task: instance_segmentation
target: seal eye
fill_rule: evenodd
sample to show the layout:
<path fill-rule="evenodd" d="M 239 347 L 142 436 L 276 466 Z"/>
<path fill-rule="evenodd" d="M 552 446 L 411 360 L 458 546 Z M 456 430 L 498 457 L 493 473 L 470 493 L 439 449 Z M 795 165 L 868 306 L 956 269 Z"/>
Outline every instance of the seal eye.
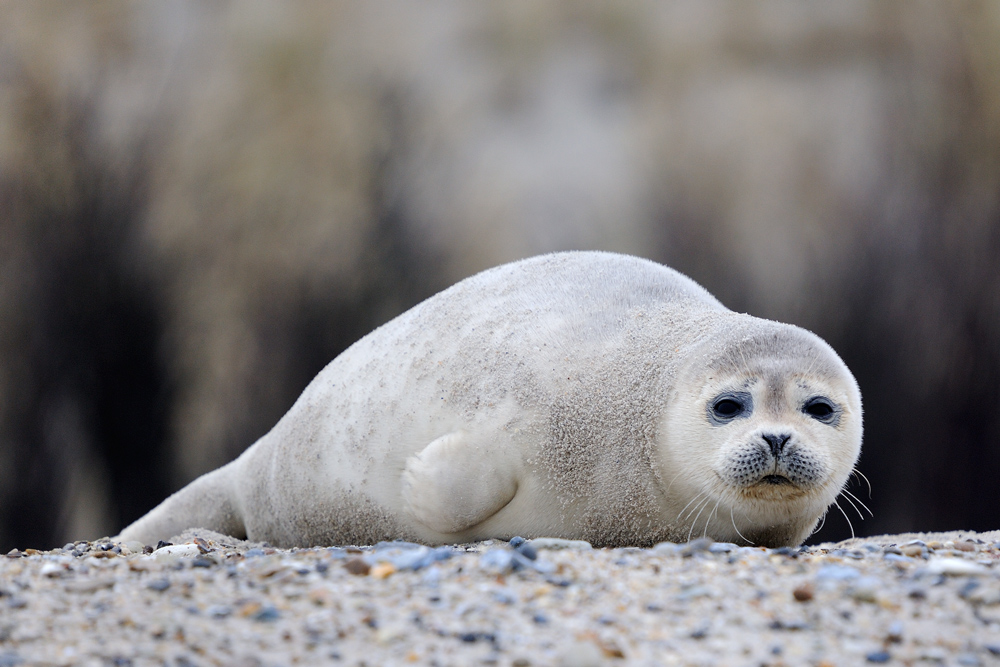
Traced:
<path fill-rule="evenodd" d="M 823 423 L 832 423 L 836 420 L 838 412 L 828 399 L 821 397 L 815 397 L 807 400 L 803 407 L 803 412 Z"/>
<path fill-rule="evenodd" d="M 731 418 L 742 412 L 742 406 L 737 402 L 731 399 L 724 399 L 717 402 L 713 407 L 713 409 L 717 417 L 724 418 Z"/>
<path fill-rule="evenodd" d="M 744 392 L 736 392 L 732 393 L 726 393 L 716 397 L 709 407 L 709 417 L 712 422 L 718 425 L 727 423 L 737 418 L 748 416 L 752 409 L 752 400 L 749 394 Z"/>

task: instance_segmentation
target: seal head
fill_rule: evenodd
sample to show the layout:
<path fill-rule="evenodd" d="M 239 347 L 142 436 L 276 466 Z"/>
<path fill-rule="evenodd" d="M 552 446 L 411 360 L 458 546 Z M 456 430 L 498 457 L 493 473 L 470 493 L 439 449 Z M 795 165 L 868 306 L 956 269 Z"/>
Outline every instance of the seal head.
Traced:
<path fill-rule="evenodd" d="M 677 523 L 688 528 L 688 536 L 706 535 L 735 542 L 771 546 L 800 543 L 809 535 L 844 486 L 860 452 L 862 432 L 860 392 L 852 375 L 831 348 L 814 334 L 794 326 L 732 313 L 722 327 L 691 353 L 680 371 L 662 423 L 661 472 L 677 476 L 666 481 L 673 492 L 666 495 L 685 499 L 689 502 L 678 510 Z"/>

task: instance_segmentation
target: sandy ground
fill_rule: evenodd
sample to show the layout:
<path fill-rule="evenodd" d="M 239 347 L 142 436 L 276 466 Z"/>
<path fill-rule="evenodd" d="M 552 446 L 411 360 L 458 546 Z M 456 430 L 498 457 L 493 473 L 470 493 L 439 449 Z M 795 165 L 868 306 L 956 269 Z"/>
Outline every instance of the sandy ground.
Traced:
<path fill-rule="evenodd" d="M 896 535 L 797 549 L 744 548 L 702 540 L 683 545 L 663 544 L 651 549 L 590 549 L 587 544 L 538 539 L 516 547 L 497 541 L 434 549 L 403 543 L 384 543 L 374 547 L 277 550 L 204 531 L 191 531 L 151 554 L 139 544 L 79 543 L 49 552 L 29 550 L 0 557 L 0 667 L 19 665 L 406 665 L 814 665 L 1000 665 L 1000 532 Z"/>

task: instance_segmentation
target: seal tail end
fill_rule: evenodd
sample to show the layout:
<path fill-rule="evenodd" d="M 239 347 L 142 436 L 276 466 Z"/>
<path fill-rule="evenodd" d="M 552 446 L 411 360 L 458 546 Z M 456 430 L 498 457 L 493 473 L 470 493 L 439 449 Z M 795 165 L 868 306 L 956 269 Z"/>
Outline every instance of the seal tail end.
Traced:
<path fill-rule="evenodd" d="M 203 528 L 241 539 L 246 539 L 246 529 L 232 489 L 232 463 L 201 476 L 169 497 L 145 515 L 125 528 L 114 539 L 118 541 L 138 541 L 144 544 L 154 545 L 160 540 L 167 540 L 190 528 Z"/>

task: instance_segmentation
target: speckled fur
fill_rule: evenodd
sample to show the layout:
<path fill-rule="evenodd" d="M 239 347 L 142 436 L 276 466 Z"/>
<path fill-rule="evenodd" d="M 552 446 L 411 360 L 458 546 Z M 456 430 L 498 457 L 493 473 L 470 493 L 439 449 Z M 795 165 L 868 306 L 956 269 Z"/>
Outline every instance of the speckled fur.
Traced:
<path fill-rule="evenodd" d="M 651 261 L 609 253 L 574 252 L 546 255 L 498 267 L 469 278 L 422 303 L 363 338 L 324 368 L 273 430 L 231 464 L 187 486 L 123 532 L 121 538 L 152 542 L 195 525 L 281 546 L 371 542 L 395 537 L 433 543 L 543 535 L 586 539 L 597 545 L 644 545 L 705 534 L 714 538 L 774 545 L 801 542 L 840 491 L 861 449 L 861 397 L 847 367 L 821 339 L 799 328 L 731 312 L 691 279 Z M 704 406 L 714 393 L 735 383 L 759 394 L 760 410 L 733 428 L 709 425 Z M 814 424 L 799 410 L 803 394 L 823 390 L 844 409 L 836 426 Z M 782 464 L 804 481 L 802 488 L 764 488 L 737 470 L 742 465 L 756 472 Z M 761 429 L 781 427 L 795 435 L 787 462 L 759 453 Z M 499 511 L 470 470 L 498 481 L 488 488 L 517 489 Z M 462 455 L 451 461 L 424 448 L 447 434 Z M 427 524 L 462 526 L 451 532 L 434 531 Z M 219 523 L 219 506 L 230 519 Z"/>

